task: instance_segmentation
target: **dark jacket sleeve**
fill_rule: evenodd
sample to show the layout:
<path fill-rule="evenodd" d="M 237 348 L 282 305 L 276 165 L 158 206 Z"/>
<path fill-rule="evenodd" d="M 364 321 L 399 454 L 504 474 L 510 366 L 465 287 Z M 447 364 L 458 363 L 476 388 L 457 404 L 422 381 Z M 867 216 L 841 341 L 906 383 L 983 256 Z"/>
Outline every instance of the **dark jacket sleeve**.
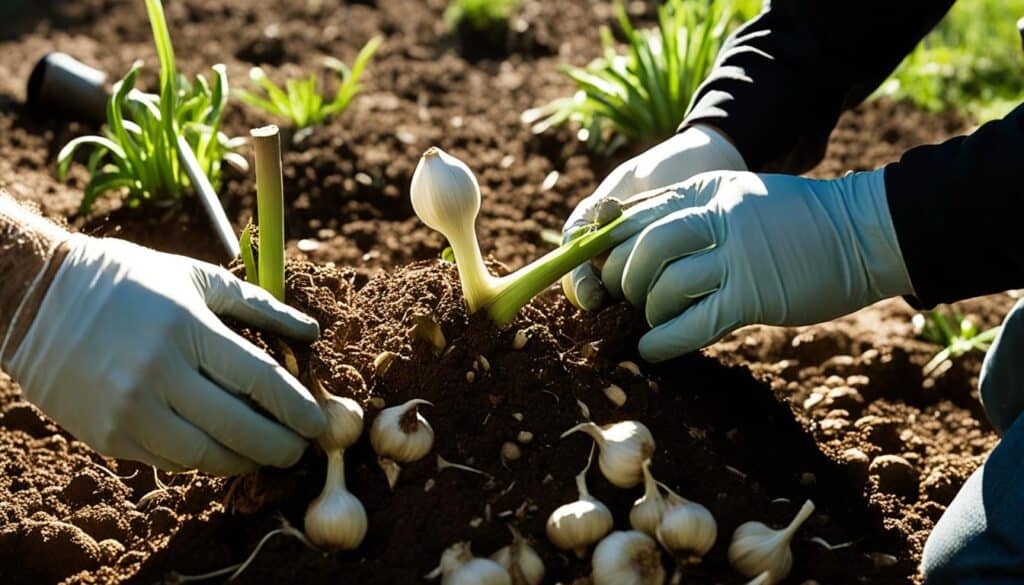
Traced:
<path fill-rule="evenodd" d="M 720 52 L 714 69 L 699 89 L 683 127 L 704 122 L 724 131 L 733 141 L 751 171 L 803 173 L 822 159 L 829 136 L 843 110 L 852 108 L 866 98 L 888 75 L 950 8 L 955 0 L 767 0 L 761 14 L 735 31 Z"/>
<path fill-rule="evenodd" d="M 939 145 L 922 146 L 907 151 L 898 162 L 888 165 L 885 170 L 886 187 L 889 206 L 905 262 L 920 305 L 928 306 L 1024 286 L 1024 105 L 1020 105 L 1003 119 L 985 124 L 969 136 L 957 137 Z"/>

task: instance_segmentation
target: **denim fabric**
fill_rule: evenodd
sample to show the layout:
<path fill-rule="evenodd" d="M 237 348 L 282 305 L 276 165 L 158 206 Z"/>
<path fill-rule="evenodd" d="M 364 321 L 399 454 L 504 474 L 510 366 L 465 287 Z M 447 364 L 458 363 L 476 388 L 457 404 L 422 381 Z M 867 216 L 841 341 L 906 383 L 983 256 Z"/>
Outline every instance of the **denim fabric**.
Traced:
<path fill-rule="evenodd" d="M 1021 414 L 1024 409 L 1024 301 L 1017 304 L 1005 320 L 1003 329 L 985 359 L 980 380 L 980 393 L 987 413 L 994 426 L 1004 434 L 1000 443 L 990 454 L 986 462 L 967 481 L 936 525 L 925 546 L 921 565 L 928 585 L 1003 585 L 1024 583 L 1024 418 Z"/>

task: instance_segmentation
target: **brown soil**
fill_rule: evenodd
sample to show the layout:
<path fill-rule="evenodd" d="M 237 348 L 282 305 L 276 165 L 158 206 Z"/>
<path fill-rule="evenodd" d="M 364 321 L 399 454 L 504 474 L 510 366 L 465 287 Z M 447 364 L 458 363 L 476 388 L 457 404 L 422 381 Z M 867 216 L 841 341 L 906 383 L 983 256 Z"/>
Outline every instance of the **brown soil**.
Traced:
<path fill-rule="evenodd" d="M 656 474 L 683 494 L 707 505 L 719 521 L 719 543 L 690 576 L 695 583 L 740 583 L 723 556 L 734 526 L 751 518 L 780 524 L 809 496 L 819 509 L 795 543 L 793 581 L 910 583 L 927 533 L 961 484 L 997 440 L 976 403 L 978 355 L 955 361 L 938 379 L 923 379 L 919 370 L 936 348 L 911 339 L 908 308 L 900 301 L 886 302 L 826 325 L 794 329 L 759 327 L 743 329 L 705 352 L 631 375 L 615 364 L 636 359 L 634 348 L 641 326 L 626 306 L 613 306 L 593 316 L 577 314 L 554 290 L 537 299 L 511 326 L 498 331 L 479 318 L 465 316 L 453 267 L 435 260 L 444 241 L 417 222 L 407 201 L 407 185 L 419 153 L 435 142 L 465 159 L 478 171 L 485 198 L 479 224 L 482 246 L 511 268 L 548 250 L 541 231 L 558 228 L 566 214 L 626 152 L 607 159 L 589 154 L 566 130 L 537 138 L 519 123 L 518 112 L 569 91 L 556 66 L 565 59 L 582 64 L 597 52 L 596 25 L 610 22 L 608 6 L 579 0 L 525 3 L 526 32 L 501 61 L 460 54 L 454 42 L 438 35 L 442 1 L 325 2 L 314 14 L 305 0 L 235 2 L 184 0 L 166 7 L 181 68 L 191 74 L 222 60 L 239 86 L 252 62 L 265 62 L 274 76 L 314 68 L 323 53 L 349 60 L 374 32 L 388 39 L 371 66 L 366 91 L 348 112 L 287 149 L 285 159 L 292 302 L 319 318 L 326 334 L 311 349 L 295 347 L 305 376 L 312 370 L 333 391 L 360 399 L 371 420 L 380 407 L 419 396 L 435 403 L 423 412 L 437 431 L 436 454 L 491 473 L 493 480 L 451 470 L 437 474 L 433 456 L 408 466 L 391 494 L 364 438 L 347 456 L 348 482 L 370 513 L 370 533 L 357 553 L 322 555 L 285 536 L 273 538 L 239 579 L 244 582 L 415 583 L 435 565 L 442 549 L 456 540 L 470 539 L 477 554 L 489 554 L 509 541 L 504 524 L 512 522 L 532 537 L 554 583 L 586 574 L 586 564 L 550 548 L 542 534 L 547 513 L 573 498 L 572 476 L 583 466 L 590 443 L 582 436 L 558 440 L 558 434 L 581 420 L 580 399 L 596 422 L 641 419 L 657 437 Z M 160 475 L 160 490 L 150 468 L 102 457 L 64 433 L 19 397 L 16 385 L 0 377 L 0 582 L 158 582 L 176 574 L 200 574 L 243 561 L 262 536 L 279 525 L 278 512 L 295 526 L 323 480 L 322 456 L 313 450 L 295 470 L 262 472 L 235 483 L 198 474 Z M 18 4 L 19 16 L 0 25 L 0 186 L 87 232 L 124 237 L 160 248 L 215 260 L 217 247 L 193 201 L 183 202 L 180 214 L 137 212 L 108 201 L 89 219 L 74 214 L 85 177 L 79 167 L 67 185 L 53 178 L 54 155 L 70 136 L 96 130 L 84 124 L 30 116 L 21 104 L 24 82 L 34 61 L 48 49 L 64 50 L 115 73 L 140 56 L 155 64 L 142 3 L 86 2 Z M 904 104 L 872 102 L 843 117 L 816 177 L 885 164 L 914 144 L 937 141 L 968 128 L 960 119 L 926 115 Z M 230 217 L 241 226 L 254 208 L 252 178 L 229 174 L 224 190 Z M 595 471 L 588 476 L 591 489 L 614 510 L 620 528 L 639 490 L 615 490 Z M 430 315 L 441 327 L 449 344 L 439 356 L 407 334 L 416 315 Z M 961 308 L 994 325 L 1013 301 L 1003 294 L 966 303 Z M 269 120 L 240 104 L 227 115 L 227 131 L 235 136 Z M 518 461 L 501 464 L 499 449 L 522 429 L 535 434 Z M 611 382 L 622 386 L 629 400 L 616 410 L 599 390 Z M 375 373 L 371 360 L 385 349 L 400 356 L 382 376 Z M 512 349 L 511 338 L 523 328 L 531 340 L 520 352 Z M 830 551 L 809 540 L 813 537 L 851 545 Z M 540 187 L 553 172 L 559 177 L 553 188 Z"/>

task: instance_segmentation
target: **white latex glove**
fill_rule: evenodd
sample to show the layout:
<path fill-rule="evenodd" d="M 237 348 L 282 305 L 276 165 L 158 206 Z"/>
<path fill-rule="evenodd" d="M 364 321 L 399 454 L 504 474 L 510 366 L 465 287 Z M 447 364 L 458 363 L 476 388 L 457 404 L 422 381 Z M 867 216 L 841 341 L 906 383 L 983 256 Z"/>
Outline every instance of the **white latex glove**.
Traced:
<path fill-rule="evenodd" d="M 613 252 L 612 256 L 627 256 L 620 274 L 606 273 L 605 277 L 619 279 L 626 298 L 637 307 L 643 307 L 652 329 L 640 340 L 640 354 L 649 361 L 660 361 L 696 350 L 746 324 L 807 325 L 844 315 L 881 299 L 913 292 L 889 211 L 883 169 L 830 180 L 816 180 L 784 175 L 761 175 L 744 172 L 713 172 L 697 176 L 678 189 L 696 200 L 710 201 L 705 205 L 674 212 L 653 223 Z"/>
<path fill-rule="evenodd" d="M 220 476 L 249 472 L 259 465 L 290 466 L 302 456 L 308 438 L 319 436 L 327 426 L 324 415 L 309 392 L 267 355 L 229 329 L 215 314 L 227 315 L 263 329 L 305 341 L 316 339 L 319 327 L 314 320 L 275 300 L 269 293 L 235 278 L 222 268 L 183 257 L 156 252 L 124 241 L 72 235 L 69 252 L 60 266 L 27 333 L 5 367 L 30 400 L 80 440 L 107 455 L 140 461 L 176 472 L 194 468 Z M 261 415 L 249 405 L 251 399 L 278 420 Z"/>
<path fill-rule="evenodd" d="M 563 242 L 570 240 L 576 231 L 594 222 L 597 208 L 602 200 L 611 197 L 624 202 L 636 195 L 684 181 L 699 173 L 714 170 L 747 170 L 742 157 L 732 144 L 717 131 L 705 126 L 695 125 L 620 165 L 606 177 L 592 194 L 578 204 L 567 220 L 562 233 Z M 585 263 L 574 270 L 562 280 L 563 289 L 568 299 L 579 308 L 590 310 L 598 309 L 604 299 L 605 287 L 614 298 L 621 298 L 622 292 L 616 282 L 601 281 L 593 264 Z"/>

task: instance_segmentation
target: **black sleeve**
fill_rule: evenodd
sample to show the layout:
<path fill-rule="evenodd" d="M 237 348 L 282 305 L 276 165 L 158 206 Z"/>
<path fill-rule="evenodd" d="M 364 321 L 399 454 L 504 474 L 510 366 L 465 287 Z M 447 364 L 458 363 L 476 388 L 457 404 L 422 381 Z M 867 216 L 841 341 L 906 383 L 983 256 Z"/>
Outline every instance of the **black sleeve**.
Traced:
<path fill-rule="evenodd" d="M 888 202 L 905 262 L 920 304 L 929 307 L 937 304 L 1024 286 L 1024 105 L 1020 105 L 1004 118 L 984 125 L 971 135 L 954 138 L 940 145 L 923 146 L 907 151 L 899 161 L 886 166 L 885 175 Z"/>
<path fill-rule="evenodd" d="M 943 16 L 956 0 L 766 0 L 763 13 L 734 32 L 718 55 L 716 66 L 695 95 L 692 108 L 682 127 L 702 122 L 723 130 L 733 141 L 751 171 L 801 173 L 815 166 L 824 155 L 828 138 L 843 110 L 854 107 L 868 96 Z"/>

